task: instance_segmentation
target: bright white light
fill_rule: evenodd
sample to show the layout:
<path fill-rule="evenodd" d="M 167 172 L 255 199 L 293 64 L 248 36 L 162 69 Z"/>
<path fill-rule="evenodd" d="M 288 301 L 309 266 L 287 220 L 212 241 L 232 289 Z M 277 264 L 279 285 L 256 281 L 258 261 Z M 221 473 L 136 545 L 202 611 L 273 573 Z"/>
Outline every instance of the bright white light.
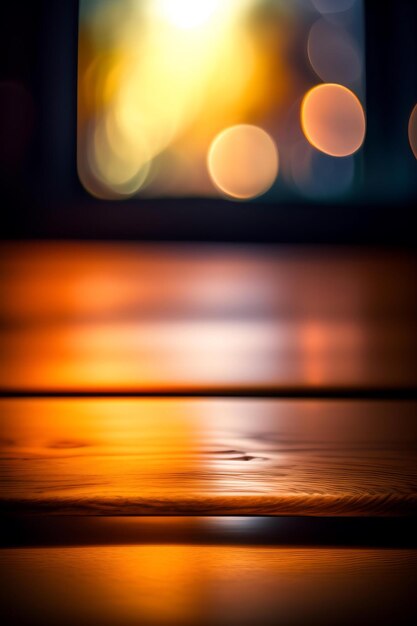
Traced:
<path fill-rule="evenodd" d="M 189 29 L 201 26 L 209 21 L 213 16 L 221 7 L 225 0 L 157 0 L 157 4 L 158 12 L 174 25 L 179 28 L 185 29 Z"/>

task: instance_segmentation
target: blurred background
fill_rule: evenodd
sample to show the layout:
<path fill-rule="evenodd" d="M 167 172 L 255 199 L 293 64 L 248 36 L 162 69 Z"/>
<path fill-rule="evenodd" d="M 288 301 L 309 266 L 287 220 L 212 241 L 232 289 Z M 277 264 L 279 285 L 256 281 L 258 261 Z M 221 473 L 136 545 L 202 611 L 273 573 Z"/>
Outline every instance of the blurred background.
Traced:
<path fill-rule="evenodd" d="M 363 3 L 356 0 L 345 6 L 335 3 L 329 12 L 320 3 L 253 0 L 221 2 L 215 0 L 199 3 L 187 1 L 149 0 L 99 3 L 83 0 L 80 5 L 78 107 L 78 170 L 81 182 L 92 195 L 108 199 L 131 197 L 223 197 L 243 201 L 259 198 L 281 202 L 301 197 L 326 200 L 346 198 L 360 180 L 361 163 L 352 157 L 362 146 L 365 134 L 364 89 L 365 84 Z"/>
<path fill-rule="evenodd" d="M 3 208 L 0 253 L 0 509 L 2 513 L 0 605 L 7 624 L 148 624 L 152 626 L 231 624 L 415 624 L 417 475 L 417 268 L 415 219 L 417 186 L 417 3 L 350 0 L 22 0 L 3 3 L 0 25 L 0 194 Z"/>
<path fill-rule="evenodd" d="M 415 36 L 416 8 L 410 1 L 381 8 L 362 0 L 296 0 L 257 0 L 193 3 L 161 0 L 90 0 L 34 3 L 24 0 L 17 5 L 6 3 L 1 28 L 2 57 L 0 83 L 1 129 L 0 182 L 5 211 L 3 238 L 102 238 L 150 240 L 241 241 L 414 244 L 413 208 L 416 198 L 417 41 Z"/>

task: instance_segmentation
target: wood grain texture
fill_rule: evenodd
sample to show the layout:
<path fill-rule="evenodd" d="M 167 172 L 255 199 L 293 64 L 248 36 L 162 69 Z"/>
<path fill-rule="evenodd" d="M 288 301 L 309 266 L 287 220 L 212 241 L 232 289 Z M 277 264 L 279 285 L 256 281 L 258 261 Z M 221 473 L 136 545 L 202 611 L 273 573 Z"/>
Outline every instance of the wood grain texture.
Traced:
<path fill-rule="evenodd" d="M 400 516 L 417 514 L 417 427 L 415 402 L 240 400 L 49 399 L 1 400 L 1 507 L 3 512 L 93 515 L 223 515 Z"/>
<path fill-rule="evenodd" d="M 378 624 L 382 626 L 410 626 L 415 623 L 416 605 L 414 584 L 417 565 L 417 550 L 408 550 L 275 548 L 247 546 L 192 546 L 181 544 L 159 545 L 14 549 L 1 551 L 4 567 L 0 576 L 0 599 L 3 617 L 9 626 L 63 626 L 74 624 L 112 626 L 132 626 L 137 623 L 146 626 L 244 626 L 284 624 L 294 626 L 342 626 Z"/>

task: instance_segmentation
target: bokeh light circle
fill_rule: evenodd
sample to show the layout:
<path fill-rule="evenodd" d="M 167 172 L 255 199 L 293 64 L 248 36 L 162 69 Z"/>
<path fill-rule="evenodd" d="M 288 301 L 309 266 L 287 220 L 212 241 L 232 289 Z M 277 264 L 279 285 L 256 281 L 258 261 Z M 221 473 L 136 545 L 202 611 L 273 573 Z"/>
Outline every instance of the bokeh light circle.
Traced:
<path fill-rule="evenodd" d="M 346 30 L 338 24 L 334 24 L 323 18 L 319 18 L 311 27 L 308 39 L 308 55 L 311 65 L 318 76 L 325 82 L 337 82 L 346 85 L 351 85 L 360 79 L 363 70 L 360 54 L 357 46 L 352 38 Z"/>
<path fill-rule="evenodd" d="M 277 176 L 279 168 L 279 157 L 277 148 L 274 141 L 267 132 L 256 126 L 243 124 L 227 128 L 218 135 L 211 144 L 208 156 L 208 167 L 211 178 L 216 187 L 227 196 L 242 200 L 257 197 L 266 192 L 273 184 Z"/>
<path fill-rule="evenodd" d="M 312 0 L 313 4 L 318 11 L 323 14 L 344 12 L 352 8 L 355 4 L 357 0 Z"/>
<path fill-rule="evenodd" d="M 366 122 L 364 110 L 359 100 L 355 94 L 344 86 L 337 84 L 329 83 L 316 86 L 309 91 L 304 98 L 301 107 L 301 123 L 304 134 L 311 145 L 322 152 L 335 157 L 345 157 L 355 153 L 363 144 L 366 131 Z"/>
<path fill-rule="evenodd" d="M 127 141 L 123 136 L 114 136 L 114 130 L 109 123 L 109 119 L 104 117 L 95 121 L 90 130 L 91 138 L 88 145 L 87 154 L 90 170 L 96 182 L 111 193 L 124 198 L 136 194 L 144 185 L 150 172 L 151 162 L 148 157 L 145 145 Z"/>
<path fill-rule="evenodd" d="M 417 103 L 411 114 L 409 122 L 408 133 L 410 145 L 416 159 L 417 159 Z"/>

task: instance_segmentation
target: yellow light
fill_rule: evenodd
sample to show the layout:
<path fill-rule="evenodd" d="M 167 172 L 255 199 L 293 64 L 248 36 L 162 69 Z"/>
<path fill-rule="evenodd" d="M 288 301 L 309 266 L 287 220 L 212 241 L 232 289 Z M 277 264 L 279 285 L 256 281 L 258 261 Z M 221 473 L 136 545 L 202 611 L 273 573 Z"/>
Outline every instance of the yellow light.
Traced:
<path fill-rule="evenodd" d="M 94 128 L 94 134 L 88 154 L 91 169 L 96 179 L 106 185 L 108 189 L 121 196 L 130 196 L 137 192 L 144 184 L 150 171 L 150 163 L 145 144 L 137 142 L 128 142 L 126 137 L 120 136 L 114 136 L 114 130 L 111 126 L 109 119 L 98 120 Z"/>
<path fill-rule="evenodd" d="M 208 164 L 209 172 L 214 183 L 218 189 L 227 195 L 239 199 L 249 199 L 263 194 L 272 186 L 278 173 L 279 163 L 278 151 L 273 140 L 265 131 L 258 127 L 250 125 L 239 125 L 226 129 L 216 137 L 211 146 L 208 157 Z"/>
<path fill-rule="evenodd" d="M 222 131 L 240 124 L 267 126 L 279 140 L 281 155 L 289 154 L 290 142 L 286 124 L 287 111 L 308 88 L 305 70 L 287 51 L 299 45 L 300 33 L 296 25 L 300 9 L 289 8 L 277 0 L 267 3 L 263 0 L 119 0 L 116 7 L 80 0 L 81 11 L 79 57 L 78 142 L 78 169 L 81 181 L 88 191 L 97 197 L 113 199 L 138 195 L 150 197 L 172 196 L 218 196 L 219 192 L 237 198 L 250 198 L 264 193 L 274 182 L 278 169 L 278 155 L 271 139 L 256 144 L 261 153 L 265 145 L 267 166 L 262 173 L 257 163 L 249 165 L 242 152 L 233 158 L 237 165 L 225 160 L 218 170 L 216 166 L 227 143 L 212 142 Z M 341 83 L 360 89 L 363 69 L 358 47 L 336 23 L 320 18 L 310 31 L 309 51 L 312 66 L 323 81 Z M 309 142 L 333 156 L 332 146 L 318 145 L 309 129 Z M 351 131 L 342 119 L 342 132 L 349 135 Z M 211 160 L 207 171 L 207 152 L 211 145 Z M 233 152 L 233 141 L 229 141 L 229 149 Z M 325 52 L 331 47 L 332 58 Z M 245 184 L 241 173 L 246 172 Z"/>
<path fill-rule="evenodd" d="M 157 6 L 158 13 L 167 19 L 170 23 L 179 28 L 184 29 L 189 29 L 196 28 L 205 24 L 218 12 L 224 3 L 220 0 L 159 0 Z"/>
<path fill-rule="evenodd" d="M 366 123 L 363 107 L 355 94 L 344 86 L 337 84 L 323 84 L 315 87 L 308 92 L 304 98 L 301 109 L 301 122 L 303 131 L 307 139 L 313 147 L 331 156 L 340 157 L 345 157 L 355 153 L 362 145 L 365 137 Z"/>

